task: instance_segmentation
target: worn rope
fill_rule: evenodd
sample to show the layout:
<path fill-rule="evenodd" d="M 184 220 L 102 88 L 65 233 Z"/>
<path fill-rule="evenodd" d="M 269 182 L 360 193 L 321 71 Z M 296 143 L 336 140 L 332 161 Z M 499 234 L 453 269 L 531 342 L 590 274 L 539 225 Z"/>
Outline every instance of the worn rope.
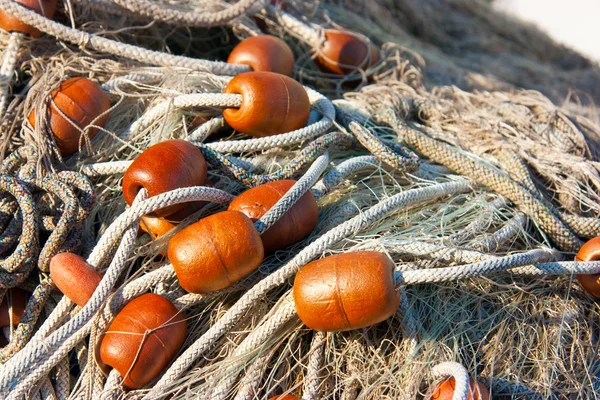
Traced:
<path fill-rule="evenodd" d="M 180 67 L 209 72 L 219 75 L 234 75 L 250 71 L 250 67 L 243 65 L 229 64 L 222 62 L 194 59 L 182 56 L 177 56 L 149 50 L 104 38 L 99 36 L 65 26 L 44 17 L 10 0 L 0 0 L 0 10 L 46 33 L 59 39 L 82 47 L 89 46 L 96 50 L 152 65 Z"/>
<path fill-rule="evenodd" d="M 461 193 L 471 190 L 468 182 L 464 180 L 456 181 L 413 190 L 409 190 L 386 199 L 357 216 L 349 220 L 320 237 L 302 250 L 290 261 L 246 292 L 206 333 L 195 342 L 177 359 L 149 393 L 148 398 L 156 397 L 166 386 L 170 385 L 181 376 L 195 360 L 199 357 L 243 315 L 252 305 L 258 299 L 272 289 L 282 284 L 296 273 L 299 269 L 329 246 L 349 235 L 357 232 L 391 212 L 408 205 L 448 195 Z"/>
<path fill-rule="evenodd" d="M 0 69 L 0 114 L 4 114 L 8 103 L 11 82 L 15 73 L 15 69 L 18 59 L 23 39 L 23 35 L 17 31 L 10 34 L 9 41 L 4 51 L 2 62 Z"/>
<path fill-rule="evenodd" d="M 259 220 L 255 222 L 255 226 L 259 234 L 264 233 L 284 215 L 302 196 L 306 192 L 310 189 L 328 166 L 329 160 L 328 154 L 324 153 L 323 155 L 319 156 L 303 176 L 262 216 Z"/>
<path fill-rule="evenodd" d="M 451 376 L 455 379 L 454 392 L 451 400 L 468 400 L 469 386 L 470 379 L 467 370 L 461 364 L 454 362 L 445 362 L 432 367 L 431 374 L 434 378 Z"/>
<path fill-rule="evenodd" d="M 474 179 L 477 183 L 489 187 L 513 202 L 521 211 L 535 220 L 543 231 L 547 233 L 552 241 L 563 251 L 577 252 L 583 243 L 576 237 L 556 214 L 527 190 L 500 171 L 492 168 L 449 145 L 431 138 L 416 129 L 408 127 L 393 116 L 392 123 L 397 133 L 409 146 L 430 159 L 440 163 L 456 172 Z"/>
<path fill-rule="evenodd" d="M 322 367 L 324 356 L 324 349 L 326 337 L 326 332 L 315 331 L 311 342 L 310 353 L 305 375 L 301 400 L 314 400 L 318 399 L 318 395 L 320 383 L 320 379 L 319 375 Z"/>
<path fill-rule="evenodd" d="M 264 6 L 265 0 L 241 0 L 231 5 L 224 3 L 218 3 L 225 8 L 217 11 L 209 10 L 181 10 L 147 0 L 110 0 L 114 3 L 128 10 L 136 15 L 141 15 L 160 21 L 188 26 L 208 27 L 225 25 L 244 14 L 258 5 Z"/>

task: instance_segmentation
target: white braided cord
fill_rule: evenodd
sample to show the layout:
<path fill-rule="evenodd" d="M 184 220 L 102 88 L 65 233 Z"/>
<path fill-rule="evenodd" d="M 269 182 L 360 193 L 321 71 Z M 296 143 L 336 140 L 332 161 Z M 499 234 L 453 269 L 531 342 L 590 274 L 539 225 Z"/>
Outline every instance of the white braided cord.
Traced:
<path fill-rule="evenodd" d="M 23 37 L 23 34 L 19 32 L 12 32 L 2 57 L 2 64 L 0 68 L 0 115 L 4 113 L 8 104 L 9 92 L 11 82 L 15 73 L 15 67 L 17 63 Z"/>
<path fill-rule="evenodd" d="M 232 5 L 227 5 L 224 9 L 217 11 L 206 11 L 198 12 L 195 10 L 180 10 L 166 6 L 165 3 L 158 3 L 147 0 L 110 0 L 114 3 L 128 10 L 136 15 L 141 15 L 160 21 L 181 25 L 201 27 L 208 27 L 225 25 L 244 14 L 250 10 L 255 10 L 258 5 L 264 7 L 265 0 L 240 0 Z M 217 4 L 226 5 L 221 2 Z"/>
<path fill-rule="evenodd" d="M 315 183 L 327 167 L 329 160 L 328 153 L 326 152 L 318 157 L 304 175 L 266 212 L 259 220 L 255 222 L 255 226 L 260 234 L 264 233 L 286 213 Z"/>
<path fill-rule="evenodd" d="M 323 364 L 326 333 L 321 331 L 315 331 L 313 335 L 308 363 L 304 380 L 303 389 L 301 400 L 316 400 L 318 397 L 318 393 L 320 382 L 319 374 Z"/>
<path fill-rule="evenodd" d="M 468 396 L 470 379 L 467 370 L 461 364 L 454 362 L 444 362 L 432 368 L 431 375 L 435 378 L 439 377 L 450 376 L 455 379 L 455 388 L 452 400 L 467 400 Z"/>
<path fill-rule="evenodd" d="M 245 65 L 228 64 L 223 62 L 194 59 L 182 56 L 178 56 L 145 49 L 136 46 L 118 42 L 79 30 L 67 27 L 42 16 L 10 0 L 0 0 L 0 10 L 19 19 L 23 22 L 36 28 L 41 31 L 64 41 L 83 47 L 87 45 L 96 50 L 116 55 L 124 58 L 138 61 L 152 65 L 180 67 L 210 72 L 219 75 L 235 75 L 250 71 L 249 67 Z"/>
<path fill-rule="evenodd" d="M 281 268 L 273 273 L 246 292 L 206 333 L 195 342 L 173 363 L 169 369 L 148 394 L 147 398 L 157 397 L 165 388 L 177 380 L 181 375 L 199 357 L 243 315 L 252 305 L 257 300 L 270 290 L 284 283 L 291 277 L 304 265 L 319 255 L 332 244 L 337 242 L 347 236 L 357 232 L 388 214 L 402 207 L 448 195 L 471 191 L 470 183 L 463 179 L 457 181 L 433 185 L 419 189 L 409 190 L 386 199 L 357 216 L 335 228 L 317 239 L 298 253 L 294 258 Z"/>

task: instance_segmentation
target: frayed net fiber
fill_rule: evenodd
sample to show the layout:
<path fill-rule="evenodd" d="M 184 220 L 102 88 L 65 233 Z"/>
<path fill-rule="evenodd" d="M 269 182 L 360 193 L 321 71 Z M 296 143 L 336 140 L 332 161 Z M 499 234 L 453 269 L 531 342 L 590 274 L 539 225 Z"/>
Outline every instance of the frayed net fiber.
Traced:
<path fill-rule="evenodd" d="M 29 28 L 1 25 L 0 114 L 2 165 L 0 184 L 0 321 L 5 321 L 0 337 L 0 397 L 10 399 L 265 399 L 286 394 L 301 399 L 429 399 L 438 384 L 452 377 L 450 399 L 592 399 L 600 392 L 600 308 L 594 294 L 600 263 L 581 246 L 600 235 L 600 69 L 597 64 L 556 43 L 541 32 L 494 10 L 492 1 L 378 0 L 374 1 L 150 0 L 70 0 L 59 3 L 53 17 L 47 14 L 52 2 L 0 0 L 0 12 L 22 20 Z M 257 267 L 216 290 L 189 294 L 180 283 L 171 247 L 191 227 L 224 210 L 248 189 L 292 179 L 285 194 L 248 223 L 265 242 L 270 229 L 289 218 L 307 196 L 314 198 L 319 218 L 308 234 L 266 254 Z M 299 316 L 294 277 L 313 261 L 365 251 L 381 253 L 393 263 L 390 280 L 398 306 L 380 322 L 341 331 L 310 329 Z M 234 130 L 227 113 L 246 106 L 244 94 L 230 92 L 231 83 L 255 67 L 227 60 L 233 49 L 246 39 L 267 34 L 281 39 L 294 55 L 293 76 L 306 96 L 307 123 L 270 136 L 256 137 Z M 206 179 L 202 184 L 174 187 L 156 194 L 147 186 L 128 204 L 123 195 L 124 176 L 148 148 L 175 139 L 183 141 L 206 161 Z M 159 364 L 143 350 L 160 336 L 159 354 L 173 343 L 175 329 L 183 320 L 187 328 L 182 345 L 146 383 L 131 388 L 138 367 L 101 366 L 101 344 L 113 334 L 134 337 L 134 364 Z M 150 293 L 166 298 L 176 312 L 157 326 L 144 325 L 136 332 L 113 332 L 109 326 L 128 304 Z M 53 271 L 52 261 L 60 253 L 72 253 L 100 273 L 83 305 L 72 303 Z M 93 101 L 106 106 L 92 118 L 73 118 L 57 93 L 73 77 L 83 77 L 98 85 Z M 355 65 L 346 64 L 329 49 L 341 29 L 364 51 Z M 183 215 L 159 220 L 169 226 L 158 234 L 147 225 L 166 207 L 189 202 L 199 205 Z M 66 155 L 53 114 L 75 135 L 77 151 Z M 158 176 L 167 175 L 174 165 L 157 158 Z M 85 115 L 88 102 L 74 101 L 70 107 Z M 278 99 L 279 91 L 263 89 L 264 99 Z M 302 226 L 310 217 L 307 211 L 292 222 Z M 71 286 L 81 291 L 86 283 L 80 276 Z M 270 115 L 268 130 L 280 116 Z M 485 388 L 474 395 L 475 381 Z M 275 106 L 260 104 L 259 113 Z"/>

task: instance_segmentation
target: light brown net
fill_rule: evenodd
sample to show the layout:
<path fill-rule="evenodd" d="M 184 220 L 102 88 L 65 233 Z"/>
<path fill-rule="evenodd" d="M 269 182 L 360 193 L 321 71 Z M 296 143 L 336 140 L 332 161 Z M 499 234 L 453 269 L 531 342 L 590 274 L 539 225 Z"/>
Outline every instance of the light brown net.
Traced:
<path fill-rule="evenodd" d="M 217 27 L 203 28 L 152 20 L 102 1 L 64 2 L 57 20 L 65 25 L 138 47 L 200 59 L 224 60 L 239 38 L 260 27 L 285 39 L 296 55 L 296 78 L 305 85 L 314 87 L 367 126 L 382 140 L 406 145 L 423 157 L 418 171 L 403 174 L 380 163 L 350 176 L 319 200 L 320 221 L 309 238 L 267 257 L 256 273 L 231 289 L 211 295 L 184 310 L 189 330 L 182 352 L 199 339 L 255 284 L 280 268 L 315 239 L 377 203 L 399 193 L 465 177 L 472 181 L 473 191 L 407 206 L 330 245 L 320 256 L 362 249 L 382 250 L 396 262 L 398 271 L 463 265 L 477 259 L 444 256 L 426 249 L 458 248 L 486 255 L 501 256 L 547 246 L 558 250 L 570 261 L 584 240 L 599 235 L 600 119 L 595 104 L 600 98 L 600 67 L 582 56 L 551 41 L 544 33 L 497 12 L 487 1 L 381 0 L 367 2 L 346 0 L 322 2 L 289 1 L 286 11 L 314 27 L 344 27 L 362 33 L 382 49 L 382 61 L 371 76 L 359 74 L 345 80 L 319 71 L 312 60 L 319 50 L 263 11 Z M 323 335 L 323 347 L 312 347 L 314 333 L 293 316 L 250 352 L 239 356 L 234 351 L 250 334 L 278 315 L 293 279 L 268 292 L 180 376 L 153 396 L 177 399 L 212 398 L 213 391 L 231 376 L 237 376 L 224 398 L 265 398 L 283 393 L 309 396 L 304 387 L 309 368 L 316 368 L 316 398 L 337 399 L 421 398 L 432 391 L 431 367 L 446 361 L 457 361 L 491 390 L 493 398 L 594 398 L 599 389 L 600 364 L 597 351 L 600 315 L 599 304 L 568 275 L 542 277 L 505 272 L 453 282 L 400 286 L 401 306 L 393 317 L 371 328 Z M 4 159 L 26 144 L 38 148 L 37 176 L 65 169 L 79 171 L 87 164 L 132 160 L 150 145 L 171 138 L 189 138 L 197 117 L 220 117 L 221 109 L 168 107 L 164 113 L 150 114 L 155 107 L 185 93 L 221 93 L 228 79 L 208 72 L 150 65 L 96 51 L 84 43 L 80 47 L 49 36 L 23 42 L 11 99 L 0 126 Z M 62 161 L 45 130 L 26 121 L 31 109 L 43 116 L 49 93 L 70 76 L 86 76 L 103 85 L 111 100 L 110 120 L 96 139 L 82 141 L 82 152 Z M 68 379 L 55 368 L 47 374 L 55 391 L 68 393 L 73 398 L 142 398 L 155 384 L 138 391 L 103 390 L 105 380 L 93 361 L 93 345 L 87 337 L 70 353 Z M 127 208 L 121 192 L 122 172 L 92 177 L 97 203 L 86 222 L 79 253 L 88 255 L 111 224 Z M 159 254 L 178 229 L 154 241 L 141 235 L 116 286 L 120 288 L 168 264 Z M 254 171 L 270 175 L 290 163 L 306 143 L 235 155 L 254 164 Z M 181 0 L 152 3 L 203 13 L 231 2 Z M 218 188 L 237 195 L 246 188 L 214 167 L 207 176 Z M 335 166 L 351 157 L 369 154 L 362 146 L 330 148 L 330 163 Z M 185 294 L 174 276 L 148 288 L 175 300 Z M 211 137 L 210 141 L 244 139 L 245 135 L 227 129 Z M 50 314 L 62 294 L 55 292 L 41 314 L 36 330 Z M 190 222 L 224 208 L 212 204 L 185 221 Z M 34 287 L 47 276 L 36 270 L 22 286 Z M 309 360 L 316 351 L 323 355 L 313 367 Z M 3 48 L 8 44 L 8 34 L 0 35 Z M 346 128 L 341 117 L 333 130 Z M 98 268 L 107 269 L 109 257 Z"/>

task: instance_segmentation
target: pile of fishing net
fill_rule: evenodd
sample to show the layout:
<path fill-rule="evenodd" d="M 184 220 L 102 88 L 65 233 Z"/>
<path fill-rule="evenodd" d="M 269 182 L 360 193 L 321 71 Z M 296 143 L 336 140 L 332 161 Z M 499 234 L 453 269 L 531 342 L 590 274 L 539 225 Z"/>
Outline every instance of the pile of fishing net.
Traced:
<path fill-rule="evenodd" d="M 0 325 L 0 396 L 9 399 L 205 399 L 382 399 L 593 398 L 600 389 L 598 346 L 600 330 L 600 262 L 600 201 L 599 126 L 600 67 L 535 30 L 497 12 L 486 0 L 421 1 L 109 0 L 0 0 L 2 169 L 0 183 Z"/>

